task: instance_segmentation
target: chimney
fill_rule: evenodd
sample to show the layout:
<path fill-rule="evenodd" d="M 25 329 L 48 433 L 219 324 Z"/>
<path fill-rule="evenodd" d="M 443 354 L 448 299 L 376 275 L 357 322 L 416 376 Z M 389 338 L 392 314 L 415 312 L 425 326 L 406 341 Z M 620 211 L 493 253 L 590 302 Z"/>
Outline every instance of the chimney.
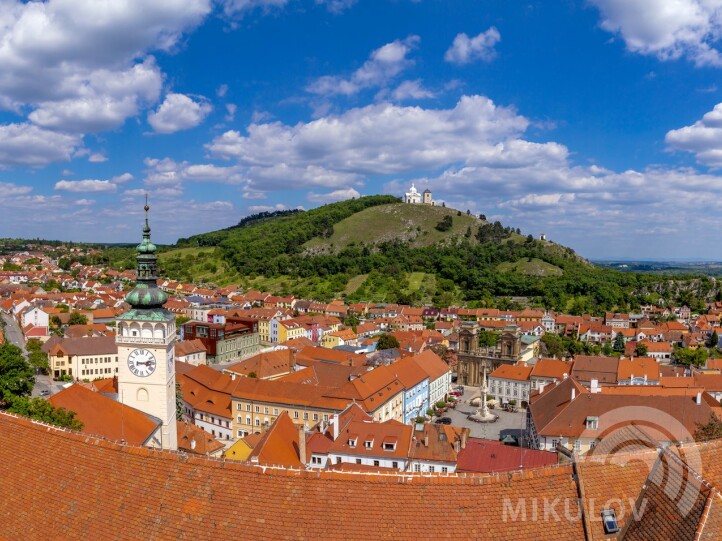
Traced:
<path fill-rule="evenodd" d="M 231 373 L 231 380 L 234 381 L 236 377 L 236 374 L 235 373 Z"/>
<path fill-rule="evenodd" d="M 291 371 L 294 371 L 296 366 L 296 350 L 292 348 L 289 350 L 291 351 L 290 362 Z"/>
<path fill-rule="evenodd" d="M 571 393 L 571 400 L 573 401 L 575 399 L 576 395 L 576 389 L 574 388 L 572 388 Z"/>
<path fill-rule="evenodd" d="M 591 393 L 599 393 L 601 389 L 599 387 L 598 379 L 592 379 L 591 382 Z"/>
<path fill-rule="evenodd" d="M 461 448 L 459 439 L 454 442 L 454 451 L 457 453 L 459 453 Z"/>
<path fill-rule="evenodd" d="M 332 416 L 333 431 L 333 440 L 335 441 L 338 439 L 339 435 L 339 426 L 340 418 L 338 413 L 337 413 Z"/>
<path fill-rule="evenodd" d="M 428 447 L 429 443 L 429 437 L 427 432 L 424 436 L 424 446 L 427 447 Z"/>
<path fill-rule="evenodd" d="M 568 373 L 563 373 L 563 378 L 565 381 L 568 377 Z"/>
<path fill-rule="evenodd" d="M 306 436 L 305 429 L 304 425 L 298 425 L 299 441 L 299 459 L 301 463 L 305 466 L 307 462 L 306 457 Z"/>
<path fill-rule="evenodd" d="M 546 382 L 540 382 L 539 387 L 539 394 L 543 393 L 544 389 L 546 385 Z"/>
<path fill-rule="evenodd" d="M 701 405 L 702 401 L 702 392 L 698 392 L 696 398 L 696 403 L 697 405 Z"/>
<path fill-rule="evenodd" d="M 462 429 L 461 434 L 461 449 L 465 449 L 467 441 L 468 433 L 470 432 L 466 431 L 468 430 Z"/>

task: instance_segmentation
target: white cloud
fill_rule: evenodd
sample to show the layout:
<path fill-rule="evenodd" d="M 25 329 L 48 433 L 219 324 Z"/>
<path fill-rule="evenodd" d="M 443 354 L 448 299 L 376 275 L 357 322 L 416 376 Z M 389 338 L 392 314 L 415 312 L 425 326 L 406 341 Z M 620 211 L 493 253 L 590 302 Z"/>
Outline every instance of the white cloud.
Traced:
<path fill-rule="evenodd" d="M 341 13 L 355 4 L 358 0 L 315 0 L 316 4 L 325 5 L 328 10 L 333 13 Z"/>
<path fill-rule="evenodd" d="M 713 110 L 705 114 L 702 119 L 692 125 L 669 131 L 664 139 L 670 148 L 694 153 L 699 162 L 715 168 L 722 168 L 722 103 L 715 105 Z"/>
<path fill-rule="evenodd" d="M 465 33 L 461 33 L 456 36 L 451 46 L 446 52 L 444 57 L 447 62 L 459 64 L 466 64 L 476 60 L 481 60 L 487 62 L 493 60 L 496 56 L 495 46 L 500 41 L 501 37 L 498 31 L 495 27 L 492 27 L 472 38 Z"/>
<path fill-rule="evenodd" d="M 253 205 L 248 207 L 247 210 L 251 213 L 269 212 L 282 210 L 286 210 L 290 207 L 284 204 L 279 203 L 274 205 Z"/>
<path fill-rule="evenodd" d="M 218 88 L 216 92 L 216 95 L 221 98 L 225 97 L 227 93 L 229 88 L 227 84 L 221 84 Z"/>
<path fill-rule="evenodd" d="M 64 180 L 58 181 L 55 185 L 55 190 L 73 192 L 114 192 L 117 190 L 117 186 L 109 180 L 101 180 L 87 179 L 89 180 L 70 181 Z"/>
<path fill-rule="evenodd" d="M 391 92 L 391 96 L 394 101 L 403 101 L 411 99 L 416 100 L 436 97 L 436 93 L 424 88 L 420 80 L 403 81 L 398 87 Z"/>
<path fill-rule="evenodd" d="M 32 187 L 28 186 L 21 186 L 11 183 L 4 182 L 0 182 L 0 199 L 6 199 L 28 194 L 32 191 Z"/>
<path fill-rule="evenodd" d="M 251 11 L 258 9 L 268 12 L 273 9 L 278 9 L 282 8 L 287 4 L 289 0 L 220 0 L 219 3 L 222 7 L 224 12 L 227 16 L 231 16 L 235 17 L 242 16 Z"/>
<path fill-rule="evenodd" d="M 62 180 L 55 183 L 55 190 L 59 191 L 78 192 L 116 192 L 118 184 L 122 184 L 134 178 L 130 173 L 124 173 L 107 180 L 89 179 L 76 181 Z"/>
<path fill-rule="evenodd" d="M 128 118 L 137 115 L 141 107 L 158 99 L 162 82 L 162 76 L 152 57 L 124 71 L 96 70 L 87 77 L 68 77 L 67 83 L 75 83 L 75 95 L 66 99 L 40 102 L 35 110 L 28 117 L 33 123 L 46 128 L 82 133 L 102 131 L 118 127 Z"/>
<path fill-rule="evenodd" d="M 81 146 L 82 142 L 79 137 L 50 131 L 27 123 L 20 124 L 8 124 L 0 125 L 0 167 L 14 165 L 43 166 L 53 162 L 70 160 L 74 152 Z"/>
<path fill-rule="evenodd" d="M 237 108 L 236 104 L 229 103 L 225 105 L 225 106 L 227 113 L 224 118 L 225 122 L 230 122 L 234 120 L 237 109 Z"/>
<path fill-rule="evenodd" d="M 630 51 L 647 55 L 654 55 L 661 60 L 672 60 L 687 57 L 697 65 L 722 66 L 722 58 L 716 46 L 722 34 L 722 9 L 718 0 L 591 0 L 599 9 L 602 16 L 601 27 L 612 33 L 619 33 Z"/>
<path fill-rule="evenodd" d="M 373 51 L 367 61 L 348 78 L 337 76 L 324 76 L 316 80 L 307 87 L 307 91 L 315 94 L 327 96 L 338 95 L 350 95 L 355 94 L 364 89 L 384 86 L 405 69 L 413 65 L 413 61 L 406 57 L 420 42 L 419 36 L 412 35 L 403 40 L 396 40 Z"/>
<path fill-rule="evenodd" d="M 360 193 L 351 187 L 347 189 L 336 190 L 328 193 L 316 193 L 312 192 L 308 194 L 307 198 L 310 202 L 317 203 L 328 203 L 342 201 L 360 197 Z"/>
<path fill-rule="evenodd" d="M 155 0 L 149 3 L 141 0 L 107 0 L 103 2 L 92 0 L 49 0 L 45 2 L 23 2 L 16 0 L 2 0 L 0 19 L 0 105 L 20 113 L 30 111 L 28 119 L 40 127 L 80 134 L 116 128 L 158 99 L 163 78 L 149 51 L 172 51 L 184 33 L 198 25 L 211 10 L 211 0 Z"/>
<path fill-rule="evenodd" d="M 107 161 L 108 159 L 104 154 L 100 153 L 93 153 L 89 155 L 88 161 L 92 163 L 102 163 Z"/>
<path fill-rule="evenodd" d="M 89 199 L 80 199 L 75 201 L 75 204 L 79 206 L 92 206 L 95 202 L 95 200 Z"/>
<path fill-rule="evenodd" d="M 482 163 L 491 162 L 508 165 L 531 155 L 546 155 L 551 159 L 566 158 L 566 149 L 560 145 L 531 143 L 517 139 L 530 123 L 511 108 L 498 106 L 484 96 L 463 96 L 453 109 L 426 109 L 418 107 L 405 107 L 384 103 L 350 109 L 338 116 L 330 116 L 292 126 L 277 122 L 249 125 L 246 137 L 237 131 L 228 131 L 213 140 L 207 147 L 211 154 L 223 158 L 231 158 L 257 171 L 282 166 L 294 169 L 314 165 L 326 170 L 358 175 L 388 174 L 441 167 L 453 163 Z"/>
<path fill-rule="evenodd" d="M 148 115 L 148 122 L 153 128 L 155 132 L 166 134 L 192 128 L 200 124 L 212 110 L 211 106 L 204 97 L 196 101 L 183 94 L 169 93 L 157 111 L 153 112 Z"/>
<path fill-rule="evenodd" d="M 179 185 L 184 182 L 214 182 L 233 185 L 246 183 L 246 179 L 241 173 L 241 168 L 236 166 L 230 167 L 225 167 L 208 164 L 191 164 L 187 161 L 177 162 L 171 158 L 157 159 L 147 158 L 144 162 L 147 167 L 145 181 L 148 186 L 166 186 Z"/>

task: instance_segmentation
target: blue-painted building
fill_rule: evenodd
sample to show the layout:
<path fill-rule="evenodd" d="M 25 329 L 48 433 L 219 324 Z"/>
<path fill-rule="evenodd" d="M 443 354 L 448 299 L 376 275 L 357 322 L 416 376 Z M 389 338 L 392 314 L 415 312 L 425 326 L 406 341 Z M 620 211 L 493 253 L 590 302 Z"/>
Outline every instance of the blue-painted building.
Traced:
<path fill-rule="evenodd" d="M 389 366 L 404 387 L 403 399 L 404 413 L 403 418 L 405 424 L 412 424 L 415 418 L 420 415 L 425 415 L 426 410 L 430 408 L 429 399 L 429 376 L 416 361 L 413 357 L 407 357 Z"/>

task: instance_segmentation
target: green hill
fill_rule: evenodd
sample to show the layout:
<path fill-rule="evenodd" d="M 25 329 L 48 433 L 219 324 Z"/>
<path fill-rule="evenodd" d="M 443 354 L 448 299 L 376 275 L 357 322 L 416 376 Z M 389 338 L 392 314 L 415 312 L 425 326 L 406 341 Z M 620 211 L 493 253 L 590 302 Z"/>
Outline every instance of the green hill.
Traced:
<path fill-rule="evenodd" d="M 482 222 L 476 217 L 448 208 L 434 206 L 397 203 L 367 208 L 346 218 L 333 226 L 333 233 L 328 238 L 316 237 L 304 243 L 304 253 L 309 254 L 336 252 L 352 244 L 377 244 L 390 241 L 401 241 L 412 247 L 423 247 L 438 244 L 448 244 L 455 237 L 461 238 L 470 228 L 477 228 Z M 445 217 L 451 218 L 451 227 L 446 231 L 439 231 L 436 227 Z"/>
<path fill-rule="evenodd" d="M 649 287 L 657 278 L 598 269 L 564 246 L 523 236 L 519 232 L 498 222 L 490 223 L 450 208 L 403 204 L 396 198 L 388 196 L 371 196 L 327 205 L 304 212 L 265 213 L 245 218 L 235 227 L 179 240 L 176 248 L 164 252 L 161 257 L 162 270 L 166 276 L 215 284 L 235 283 L 278 293 L 323 300 L 341 296 L 349 302 L 364 300 L 391 302 L 482 305 L 504 305 L 504 298 L 522 296 L 548 308 L 601 313 L 605 310 L 633 305 L 636 301 L 633 291 Z"/>

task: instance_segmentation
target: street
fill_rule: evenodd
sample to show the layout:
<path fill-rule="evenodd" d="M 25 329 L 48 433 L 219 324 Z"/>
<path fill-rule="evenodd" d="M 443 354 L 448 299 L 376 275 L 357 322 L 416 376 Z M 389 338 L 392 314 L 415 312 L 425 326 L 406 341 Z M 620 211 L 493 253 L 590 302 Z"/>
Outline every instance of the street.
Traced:
<path fill-rule="evenodd" d="M 8 342 L 21 348 L 26 359 L 27 359 L 27 353 L 21 330 L 14 318 L 7 314 L 2 313 L 2 317 L 5 323 L 5 338 Z M 57 392 L 63 388 L 62 384 L 59 384 L 53 381 L 52 377 L 48 375 L 36 374 L 35 379 L 36 381 L 31 396 L 35 397 L 48 396 Z"/>

